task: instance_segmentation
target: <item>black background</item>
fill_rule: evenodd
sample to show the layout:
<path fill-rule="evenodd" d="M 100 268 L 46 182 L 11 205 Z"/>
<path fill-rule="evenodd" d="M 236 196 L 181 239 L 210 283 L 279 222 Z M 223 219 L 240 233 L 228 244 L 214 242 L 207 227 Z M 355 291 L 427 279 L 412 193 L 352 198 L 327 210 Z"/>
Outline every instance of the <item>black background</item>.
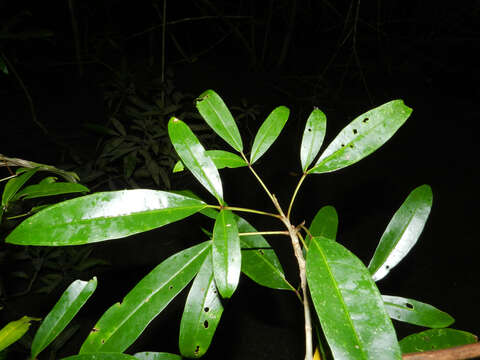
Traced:
<path fill-rule="evenodd" d="M 480 4 L 474 1 L 446 2 L 264 1 L 175 1 L 167 3 L 167 21 L 205 17 L 167 26 L 165 60 L 178 90 L 196 95 L 213 88 L 229 106 L 246 102 L 260 106 L 261 113 L 251 125 L 255 131 L 273 108 L 283 104 L 291 109 L 290 120 L 276 143 L 257 165 L 259 174 L 286 207 L 300 173 L 299 146 L 305 120 L 315 105 L 327 114 L 326 144 L 358 114 L 398 97 L 415 110 L 410 118 L 385 146 L 361 162 L 340 171 L 308 178 L 295 203 L 294 222 L 310 221 L 321 206 L 333 204 L 339 215 L 338 240 L 367 264 L 387 223 L 411 190 L 422 184 L 430 184 L 435 198 L 430 217 L 418 244 L 379 286 L 382 293 L 412 298 L 431 304 L 451 314 L 457 320 L 451 327 L 479 334 L 480 322 L 478 280 L 478 156 L 478 105 L 480 72 L 478 63 Z M 92 155 L 92 137 L 80 127 L 86 121 L 102 124 L 107 121 L 100 83 L 111 75 L 104 63 L 117 69 L 124 60 L 132 71 L 149 76 L 161 73 L 161 1 L 78 1 L 73 4 L 80 33 L 83 68 L 80 76 L 76 61 L 71 20 L 67 1 L 6 1 L 0 4 L 1 25 L 22 12 L 22 20 L 9 31 L 17 34 L 40 28 L 54 32 L 48 39 L 0 37 L 0 50 L 11 60 L 31 93 L 38 119 L 61 141 Z M 261 288 L 243 276 L 238 291 L 229 302 L 206 359 L 298 359 L 303 357 L 302 308 L 293 295 Z M 97 246 L 95 254 L 111 261 L 112 267 L 100 271 L 97 294 L 79 315 L 85 324 L 61 355 L 73 354 L 96 319 L 160 261 L 185 247 L 206 239 L 198 227 L 206 222 L 195 216 L 192 223 L 187 220 L 149 233 Z M 33 123 L 25 97 L 13 76 L 0 75 L 0 154 L 61 166 L 61 149 Z M 177 352 L 177 333 L 185 292 L 155 320 L 128 352 L 151 350 Z M 272 210 L 272 206 L 250 174 L 244 169 L 221 172 L 228 204 Z M 56 298 L 31 296 L 11 302 L 1 313 L 5 322 L 21 315 L 44 316 Z M 272 240 L 291 282 L 297 282 L 296 266 L 289 244 L 280 237 Z M 262 218 L 247 217 L 260 230 L 276 229 L 278 225 Z M 401 337 L 422 329 L 395 323 Z M 205 195 L 195 182 L 182 179 L 172 187 L 191 185 Z M 264 48 L 263 39 L 271 12 L 270 34 Z M 254 37 L 255 44 L 250 51 L 237 34 L 241 33 L 249 44 Z M 291 37 L 283 57 L 282 48 L 291 30 Z M 171 35 L 183 46 L 184 54 L 179 52 Z M 209 47 L 229 32 L 219 45 Z M 111 46 L 107 39 L 113 39 L 118 46 Z"/>

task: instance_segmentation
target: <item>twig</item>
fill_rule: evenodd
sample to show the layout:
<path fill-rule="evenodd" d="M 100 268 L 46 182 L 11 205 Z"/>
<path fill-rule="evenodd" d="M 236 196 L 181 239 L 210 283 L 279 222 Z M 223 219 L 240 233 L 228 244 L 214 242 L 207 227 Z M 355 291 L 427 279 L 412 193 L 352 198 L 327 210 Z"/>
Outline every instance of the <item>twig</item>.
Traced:
<path fill-rule="evenodd" d="M 48 131 L 44 125 L 37 119 L 34 104 L 29 92 L 20 76 L 19 75 L 4 53 L 0 53 L 0 55 L 7 66 L 10 72 L 13 74 L 23 91 L 27 100 L 32 117 L 33 122 L 38 126 L 39 126 L 45 135 L 48 135 Z"/>
<path fill-rule="evenodd" d="M 477 343 L 454 347 L 452 348 L 438 350 L 421 352 L 405 354 L 401 357 L 404 359 L 411 360 L 453 360 L 472 359 L 480 356 L 480 342 Z"/>

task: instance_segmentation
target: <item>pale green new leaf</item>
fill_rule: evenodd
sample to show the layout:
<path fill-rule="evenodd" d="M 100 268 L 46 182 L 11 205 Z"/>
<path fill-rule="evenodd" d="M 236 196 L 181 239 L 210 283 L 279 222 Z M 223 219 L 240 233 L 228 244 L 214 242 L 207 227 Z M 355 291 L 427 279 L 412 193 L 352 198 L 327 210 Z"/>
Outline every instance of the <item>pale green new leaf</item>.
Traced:
<path fill-rule="evenodd" d="M 87 281 L 76 280 L 68 287 L 54 306 L 42 322 L 34 337 L 31 348 L 31 355 L 33 359 L 55 339 L 65 328 L 93 293 L 97 285 L 97 280 L 94 276 L 93 280 Z"/>
<path fill-rule="evenodd" d="M 80 355 L 95 352 L 123 352 L 137 339 L 148 325 L 196 275 L 210 250 L 211 242 L 208 241 L 189 248 L 171 256 L 156 267 L 135 286 L 126 296 L 121 303 L 117 303 L 105 312 L 90 333 L 80 350 Z"/>
<path fill-rule="evenodd" d="M 279 106 L 273 110 L 267 118 L 263 123 L 259 129 L 255 137 L 250 156 L 250 163 L 252 164 L 258 160 L 268 149 L 273 143 L 279 135 L 285 124 L 288 119 L 290 110 L 284 106 Z"/>
<path fill-rule="evenodd" d="M 286 280 L 284 272 L 280 262 L 274 250 L 262 235 L 257 235 L 240 236 L 240 242 L 242 250 L 242 272 L 254 281 L 263 286 L 275 289 L 284 290 L 295 290 L 291 284 Z M 241 217 L 235 215 L 239 233 L 251 233 L 258 231 Z"/>
<path fill-rule="evenodd" d="M 375 151 L 391 138 L 396 131 L 401 127 L 411 114 L 412 109 L 406 106 L 402 100 L 394 100 L 371 110 L 358 117 L 345 127 L 329 145 L 321 155 L 315 166 L 308 171 L 308 173 L 322 173 L 335 171 L 355 163 L 367 156 Z"/>
<path fill-rule="evenodd" d="M 205 259 L 203 264 L 193 283 L 187 298 L 180 325 L 179 346 L 182 355 L 189 358 L 197 358 L 203 356 L 209 348 L 212 339 L 223 312 L 223 307 L 215 285 L 211 253 Z"/>
<path fill-rule="evenodd" d="M 1 351 L 17 341 L 27 332 L 31 324 L 31 321 L 38 321 L 42 319 L 37 318 L 33 318 L 28 316 L 24 316 L 17 321 L 12 321 L 5 325 L 0 331 L 0 351 Z"/>
<path fill-rule="evenodd" d="M 17 171 L 17 175 L 17 176 L 9 180 L 6 184 L 3 191 L 2 198 L 1 207 L 4 208 L 8 203 L 15 195 L 24 184 L 39 170 L 38 168 L 28 169 L 30 170 L 25 169 L 21 175 L 18 175 L 21 172 Z"/>
<path fill-rule="evenodd" d="M 89 192 L 88 188 L 78 183 L 60 182 L 54 182 L 52 183 L 41 183 L 27 186 L 15 195 L 15 199 L 29 199 L 50 196 L 64 194 L 85 192 Z"/>
<path fill-rule="evenodd" d="M 431 209 L 433 197 L 431 188 L 427 185 L 423 185 L 413 190 L 408 196 L 404 202 L 391 219 L 385 231 L 382 236 L 368 267 L 374 280 L 377 281 L 386 276 L 392 268 L 396 266 L 408 253 L 415 244 L 423 230 Z"/>
<path fill-rule="evenodd" d="M 432 351 L 451 348 L 454 347 L 476 343 L 478 340 L 477 336 L 468 332 L 447 328 L 443 329 L 431 329 L 410 335 L 404 338 L 399 343 L 403 354 L 410 353 L 428 351 Z"/>
<path fill-rule="evenodd" d="M 402 359 L 394 328 L 388 315 L 385 311 L 382 298 L 370 274 L 361 261 L 345 248 L 336 242 L 329 239 L 313 237 L 311 241 L 307 256 L 306 265 L 307 280 L 313 302 L 323 331 L 333 355 L 336 360 L 367 359 Z"/>
<path fill-rule="evenodd" d="M 139 360 L 182 360 L 182 357 L 178 355 L 169 353 L 161 352 L 140 352 L 142 353 L 138 353 L 134 354 L 134 357 Z"/>
<path fill-rule="evenodd" d="M 206 154 L 211 158 L 217 169 L 230 168 L 234 168 L 243 167 L 249 165 L 241 157 L 233 153 L 227 151 L 219 150 L 206 150 Z M 184 170 L 183 162 L 179 161 L 174 165 L 172 172 L 180 172 Z"/>
<path fill-rule="evenodd" d="M 241 268 L 241 253 L 240 242 L 237 225 L 233 213 L 229 210 L 221 210 L 216 219 L 213 232 L 212 251 L 213 268 L 216 285 L 220 294 L 224 298 L 230 298 L 236 290 L 239 280 Z"/>
<path fill-rule="evenodd" d="M 420 326 L 432 328 L 443 328 L 451 325 L 455 320 L 448 314 L 428 304 L 411 299 L 401 297 L 382 295 L 384 302 L 386 311 L 392 319 Z"/>
<path fill-rule="evenodd" d="M 171 118 L 168 124 L 168 132 L 172 143 L 177 153 L 184 164 L 204 187 L 221 203 L 223 203 L 223 191 L 220 176 L 216 167 L 211 158 L 207 155 L 205 150 L 197 138 L 187 125 L 182 121 L 175 118 Z"/>
<path fill-rule="evenodd" d="M 96 193 L 55 204 L 26 219 L 7 236 L 6 242 L 21 245 L 55 246 L 87 244 L 107 240 L 120 238 L 154 229 L 189 216 L 205 208 L 206 204 L 203 201 L 168 192 L 142 189 L 116 191 Z"/>
<path fill-rule="evenodd" d="M 326 128 L 326 117 L 324 113 L 316 107 L 312 112 L 307 120 L 302 139 L 300 155 L 302 170 L 305 172 L 313 161 L 319 152 L 325 136 Z"/>
<path fill-rule="evenodd" d="M 212 90 L 206 90 L 196 100 L 196 105 L 198 110 L 204 119 L 211 128 L 232 147 L 239 152 L 243 152 L 243 145 L 239 130 L 228 108 L 218 94 Z"/>

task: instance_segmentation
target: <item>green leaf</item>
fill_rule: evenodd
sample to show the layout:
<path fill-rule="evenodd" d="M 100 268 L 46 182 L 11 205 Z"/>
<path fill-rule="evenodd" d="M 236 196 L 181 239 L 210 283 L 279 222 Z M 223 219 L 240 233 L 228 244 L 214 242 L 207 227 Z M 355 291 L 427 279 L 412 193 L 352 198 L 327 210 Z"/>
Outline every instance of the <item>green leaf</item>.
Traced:
<path fill-rule="evenodd" d="M 329 145 L 321 155 L 315 166 L 308 171 L 308 173 L 321 173 L 330 172 L 341 169 L 357 162 L 375 151 L 391 138 L 396 131 L 401 127 L 411 114 L 412 109 L 406 106 L 402 100 L 394 100 L 371 110 L 358 117 L 345 127 Z"/>
<path fill-rule="evenodd" d="M 63 360 L 139 360 L 136 357 L 118 352 L 98 352 L 96 353 L 75 355 L 60 359 Z"/>
<path fill-rule="evenodd" d="M 383 295 L 382 297 L 384 302 L 385 308 L 390 317 L 396 320 L 416 325 L 432 328 L 443 328 L 452 324 L 455 320 L 450 315 L 428 304 L 411 299 L 400 297 Z"/>
<path fill-rule="evenodd" d="M 30 326 L 31 321 L 39 321 L 39 318 L 33 318 L 28 316 L 24 316 L 18 320 L 10 322 L 1 329 L 0 330 L 0 351 L 6 348 L 18 340 L 23 337 L 23 336 L 28 330 Z"/>
<path fill-rule="evenodd" d="M 203 356 L 209 348 L 212 339 L 223 312 L 223 307 L 215 285 L 211 253 L 205 259 L 203 264 L 193 283 L 187 298 L 180 326 L 179 347 L 182 355 L 189 358 L 197 358 Z"/>
<path fill-rule="evenodd" d="M 82 185 L 77 183 L 62 182 L 56 183 L 44 183 L 31 185 L 27 186 L 22 190 L 15 195 L 15 199 L 29 199 L 49 196 L 72 193 L 89 192 L 90 190 L 86 187 Z"/>
<path fill-rule="evenodd" d="M 15 195 L 24 184 L 40 169 L 35 168 L 33 169 L 24 171 L 22 174 L 15 177 L 9 180 L 6 184 L 3 191 L 2 198 L 1 206 L 2 208 L 6 207 L 8 203 Z"/>
<path fill-rule="evenodd" d="M 326 117 L 324 113 L 316 107 L 312 112 L 307 120 L 302 139 L 300 155 L 302 170 L 305 172 L 316 157 L 320 149 L 323 142 L 326 130 Z"/>
<path fill-rule="evenodd" d="M 243 147 L 242 140 L 237 126 L 229 110 L 219 95 L 212 90 L 208 90 L 203 92 L 196 101 L 196 105 L 198 110 L 206 122 L 216 133 L 238 152 L 243 152 Z"/>
<path fill-rule="evenodd" d="M 208 241 L 189 248 L 171 256 L 156 267 L 135 286 L 126 296 L 121 303 L 116 303 L 105 312 L 90 333 L 80 350 L 81 354 L 96 352 L 122 352 L 130 346 L 141 334 L 148 325 L 196 275 L 210 250 L 211 242 Z"/>
<path fill-rule="evenodd" d="M 169 353 L 161 352 L 141 352 L 143 353 L 138 353 L 134 354 L 134 358 L 141 360 L 182 360 L 181 356 Z"/>
<path fill-rule="evenodd" d="M 408 253 L 417 241 L 425 225 L 431 209 L 433 197 L 431 187 L 427 185 L 423 185 L 413 190 L 408 196 L 404 202 L 391 219 L 385 231 L 382 236 L 368 267 L 374 280 L 377 281 L 386 276 L 392 268 L 396 266 Z"/>
<path fill-rule="evenodd" d="M 370 274 L 361 261 L 340 244 L 329 239 L 313 237 L 306 259 L 306 273 L 312 299 L 323 330 L 331 350 L 335 359 L 402 359 L 394 328 L 388 315 L 385 311 L 382 298 Z"/>
<path fill-rule="evenodd" d="M 478 340 L 477 336 L 467 332 L 453 329 L 445 328 L 447 329 L 431 329 L 407 336 L 399 342 L 403 354 L 418 352 L 445 349 L 453 347 L 476 343 Z"/>
<path fill-rule="evenodd" d="M 311 223 L 309 230 L 310 234 L 315 237 L 323 237 L 332 240 L 336 240 L 337 231 L 338 227 L 338 214 L 333 206 L 323 206 L 317 213 Z M 306 239 L 307 246 L 309 245 L 311 238 L 309 235 Z"/>
<path fill-rule="evenodd" d="M 97 193 L 61 202 L 42 210 L 24 221 L 7 236 L 6 242 L 21 245 L 57 246 L 68 245 L 78 245 L 120 238 L 157 228 L 189 216 L 203 209 L 206 205 L 200 200 L 168 192 L 140 189 L 127 190 Z"/>
<path fill-rule="evenodd" d="M 65 328 L 93 293 L 97 285 L 97 280 L 94 276 L 93 280 L 87 281 L 76 280 L 67 288 L 53 308 L 42 322 L 33 340 L 31 348 L 31 354 L 32 360 L 36 358 L 40 352 L 48 346 Z"/>
<path fill-rule="evenodd" d="M 207 150 L 206 154 L 211 158 L 217 169 L 230 168 L 234 168 L 243 167 L 249 165 L 241 157 L 233 153 L 221 150 Z M 179 161 L 174 165 L 173 172 L 179 172 L 184 170 L 183 164 Z"/>
<path fill-rule="evenodd" d="M 239 281 L 241 266 L 241 251 L 237 225 L 233 213 L 228 210 L 221 210 L 216 219 L 213 232 L 212 251 L 212 259 L 216 285 L 220 294 L 224 298 L 230 298 L 236 289 Z"/>
<path fill-rule="evenodd" d="M 263 123 L 257 133 L 255 137 L 250 156 L 250 163 L 252 164 L 258 160 L 268 149 L 273 143 L 279 135 L 285 124 L 288 119 L 290 110 L 286 106 L 281 106 L 274 109 Z"/>
<path fill-rule="evenodd" d="M 221 205 L 223 202 L 223 194 L 222 185 L 218 171 L 210 157 L 207 156 L 205 150 L 196 137 L 187 125 L 179 119 L 171 118 L 168 124 L 168 130 L 171 141 L 176 151 L 184 164 L 207 190 L 216 197 Z"/>
<path fill-rule="evenodd" d="M 269 244 L 262 235 L 249 235 L 240 237 L 240 242 L 242 250 L 242 262 L 241 266 L 242 272 L 254 281 L 263 286 L 275 289 L 284 290 L 295 290 L 292 286 L 286 279 L 283 269 L 277 256 Z M 257 232 L 257 230 L 241 217 L 235 216 L 239 233 L 246 233 Z"/>

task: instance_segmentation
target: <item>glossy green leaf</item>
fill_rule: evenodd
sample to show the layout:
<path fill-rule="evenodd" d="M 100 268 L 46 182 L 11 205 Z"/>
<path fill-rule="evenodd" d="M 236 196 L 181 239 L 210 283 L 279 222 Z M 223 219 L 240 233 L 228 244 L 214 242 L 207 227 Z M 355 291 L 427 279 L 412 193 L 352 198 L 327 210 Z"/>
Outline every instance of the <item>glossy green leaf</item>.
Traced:
<path fill-rule="evenodd" d="M 477 336 L 467 332 L 448 328 L 444 329 L 431 329 L 410 335 L 404 338 L 399 343 L 403 354 L 410 353 L 437 350 L 476 343 L 478 340 Z"/>
<path fill-rule="evenodd" d="M 140 189 L 127 190 L 97 193 L 65 201 L 51 206 L 26 219 L 8 235 L 5 242 L 21 245 L 56 246 L 84 244 L 125 237 L 130 235 L 147 231 L 179 220 L 189 216 L 203 209 L 206 205 L 200 200 L 168 192 Z"/>
<path fill-rule="evenodd" d="M 6 184 L 3 191 L 2 198 L 1 207 L 4 208 L 7 204 L 15 195 L 24 184 L 40 169 L 35 168 L 31 169 L 25 171 L 21 174 L 9 180 Z"/>
<path fill-rule="evenodd" d="M 77 183 L 62 182 L 56 183 L 43 183 L 31 185 L 27 186 L 16 194 L 15 197 L 17 199 L 29 199 L 56 195 L 72 193 L 89 192 L 88 188 L 82 185 Z"/>
<path fill-rule="evenodd" d="M 250 156 L 250 163 L 252 164 L 258 160 L 270 147 L 279 135 L 285 124 L 288 119 L 290 110 L 284 106 L 279 106 L 273 110 L 267 118 L 263 123 L 259 129 L 255 137 Z"/>
<path fill-rule="evenodd" d="M 227 151 L 219 150 L 206 150 L 206 154 L 211 158 L 217 169 L 230 168 L 234 168 L 243 167 L 249 165 L 241 157 L 233 153 Z M 172 172 L 180 172 L 184 170 L 183 162 L 179 161 L 174 165 Z"/>
<path fill-rule="evenodd" d="M 240 242 L 242 250 L 242 262 L 241 266 L 242 272 L 254 281 L 263 286 L 275 289 L 284 290 L 295 290 L 290 283 L 286 280 L 284 272 L 280 262 L 274 250 L 262 235 L 249 235 L 240 237 Z M 239 233 L 248 233 L 257 232 L 257 230 L 241 217 L 235 216 Z"/>
<path fill-rule="evenodd" d="M 243 145 L 239 130 L 229 110 L 219 95 L 212 90 L 207 90 L 200 95 L 196 101 L 196 105 L 198 110 L 209 126 L 232 147 L 239 152 L 243 152 Z"/>
<path fill-rule="evenodd" d="M 131 355 L 125 354 L 118 352 L 96 352 L 98 353 L 87 354 L 83 354 L 75 355 L 60 359 L 63 360 L 137 360 L 139 359 Z"/>
<path fill-rule="evenodd" d="M 423 185 L 413 190 L 408 196 L 404 202 L 391 219 L 385 231 L 382 236 L 368 267 L 374 280 L 377 281 L 386 276 L 392 268 L 396 266 L 408 253 L 417 241 L 425 225 L 431 209 L 433 196 L 430 186 Z"/>
<path fill-rule="evenodd" d="M 313 220 L 309 228 L 310 234 L 315 237 L 323 237 L 335 241 L 337 233 L 338 227 L 338 214 L 333 206 L 324 206 L 318 211 Z M 306 239 L 307 246 L 309 245 L 311 238 L 309 235 Z"/>
<path fill-rule="evenodd" d="M 135 286 L 126 296 L 121 303 L 116 303 L 105 312 L 90 333 L 80 350 L 81 354 L 96 352 L 122 352 L 130 346 L 141 334 L 148 325 L 196 275 L 210 250 L 211 242 L 208 241 L 189 248 L 171 256 L 156 267 Z"/>
<path fill-rule="evenodd" d="M 141 352 L 143 353 L 138 353 L 134 354 L 134 358 L 141 360 L 182 360 L 182 357 L 178 355 L 169 353 L 161 352 Z"/>
<path fill-rule="evenodd" d="M 416 325 L 432 328 L 443 328 L 452 324 L 455 320 L 450 315 L 428 304 L 411 299 L 400 297 L 383 295 L 382 297 L 384 301 L 385 309 L 391 318 L 400 321 Z"/>
<path fill-rule="evenodd" d="M 326 130 L 326 117 L 324 113 L 316 107 L 312 112 L 307 120 L 302 139 L 300 155 L 302 170 L 305 172 L 318 154 L 319 151 L 323 142 Z"/>
<path fill-rule="evenodd" d="M 329 239 L 313 237 L 307 254 L 306 267 L 307 280 L 313 302 L 324 333 L 334 357 L 336 360 L 347 359 L 402 359 L 394 328 L 388 315 L 385 311 L 382 298 L 370 274 L 361 261 L 345 248 L 336 242 Z"/>
<path fill-rule="evenodd" d="M 33 318 L 28 316 L 24 316 L 18 320 L 10 322 L 1 329 L 0 330 L 0 351 L 6 348 L 21 338 L 28 330 L 32 321 L 38 321 L 42 319 L 37 318 Z"/>
<path fill-rule="evenodd" d="M 215 281 L 219 292 L 223 298 L 230 298 L 236 289 L 239 281 L 241 266 L 241 251 L 237 225 L 233 213 L 228 210 L 221 210 L 216 219 L 213 232 L 212 251 L 212 258 Z"/>
<path fill-rule="evenodd" d="M 211 253 L 206 258 L 202 266 L 193 283 L 187 298 L 180 326 L 179 347 L 182 355 L 189 358 L 197 358 L 203 356 L 209 348 L 212 339 L 223 312 L 223 307 L 215 285 Z"/>
<path fill-rule="evenodd" d="M 93 280 L 88 281 L 75 280 L 65 291 L 49 313 L 44 319 L 34 337 L 31 348 L 31 356 L 34 360 L 40 352 L 44 349 L 61 333 L 93 293 L 97 285 L 97 280 L 94 276 Z"/>
<path fill-rule="evenodd" d="M 175 118 L 171 118 L 168 124 L 168 130 L 171 141 L 176 151 L 184 164 L 207 190 L 216 197 L 219 202 L 223 203 L 223 192 L 222 185 L 218 171 L 210 157 L 207 155 L 205 150 L 188 126 L 182 121 Z"/>
<path fill-rule="evenodd" d="M 406 106 L 402 100 L 394 100 L 371 110 L 358 117 L 354 120 L 342 130 L 321 155 L 315 166 L 308 171 L 310 173 L 322 173 L 335 171 L 355 163 L 367 156 L 375 151 L 391 138 L 396 131 L 401 127 L 411 114 L 412 109 Z"/>

